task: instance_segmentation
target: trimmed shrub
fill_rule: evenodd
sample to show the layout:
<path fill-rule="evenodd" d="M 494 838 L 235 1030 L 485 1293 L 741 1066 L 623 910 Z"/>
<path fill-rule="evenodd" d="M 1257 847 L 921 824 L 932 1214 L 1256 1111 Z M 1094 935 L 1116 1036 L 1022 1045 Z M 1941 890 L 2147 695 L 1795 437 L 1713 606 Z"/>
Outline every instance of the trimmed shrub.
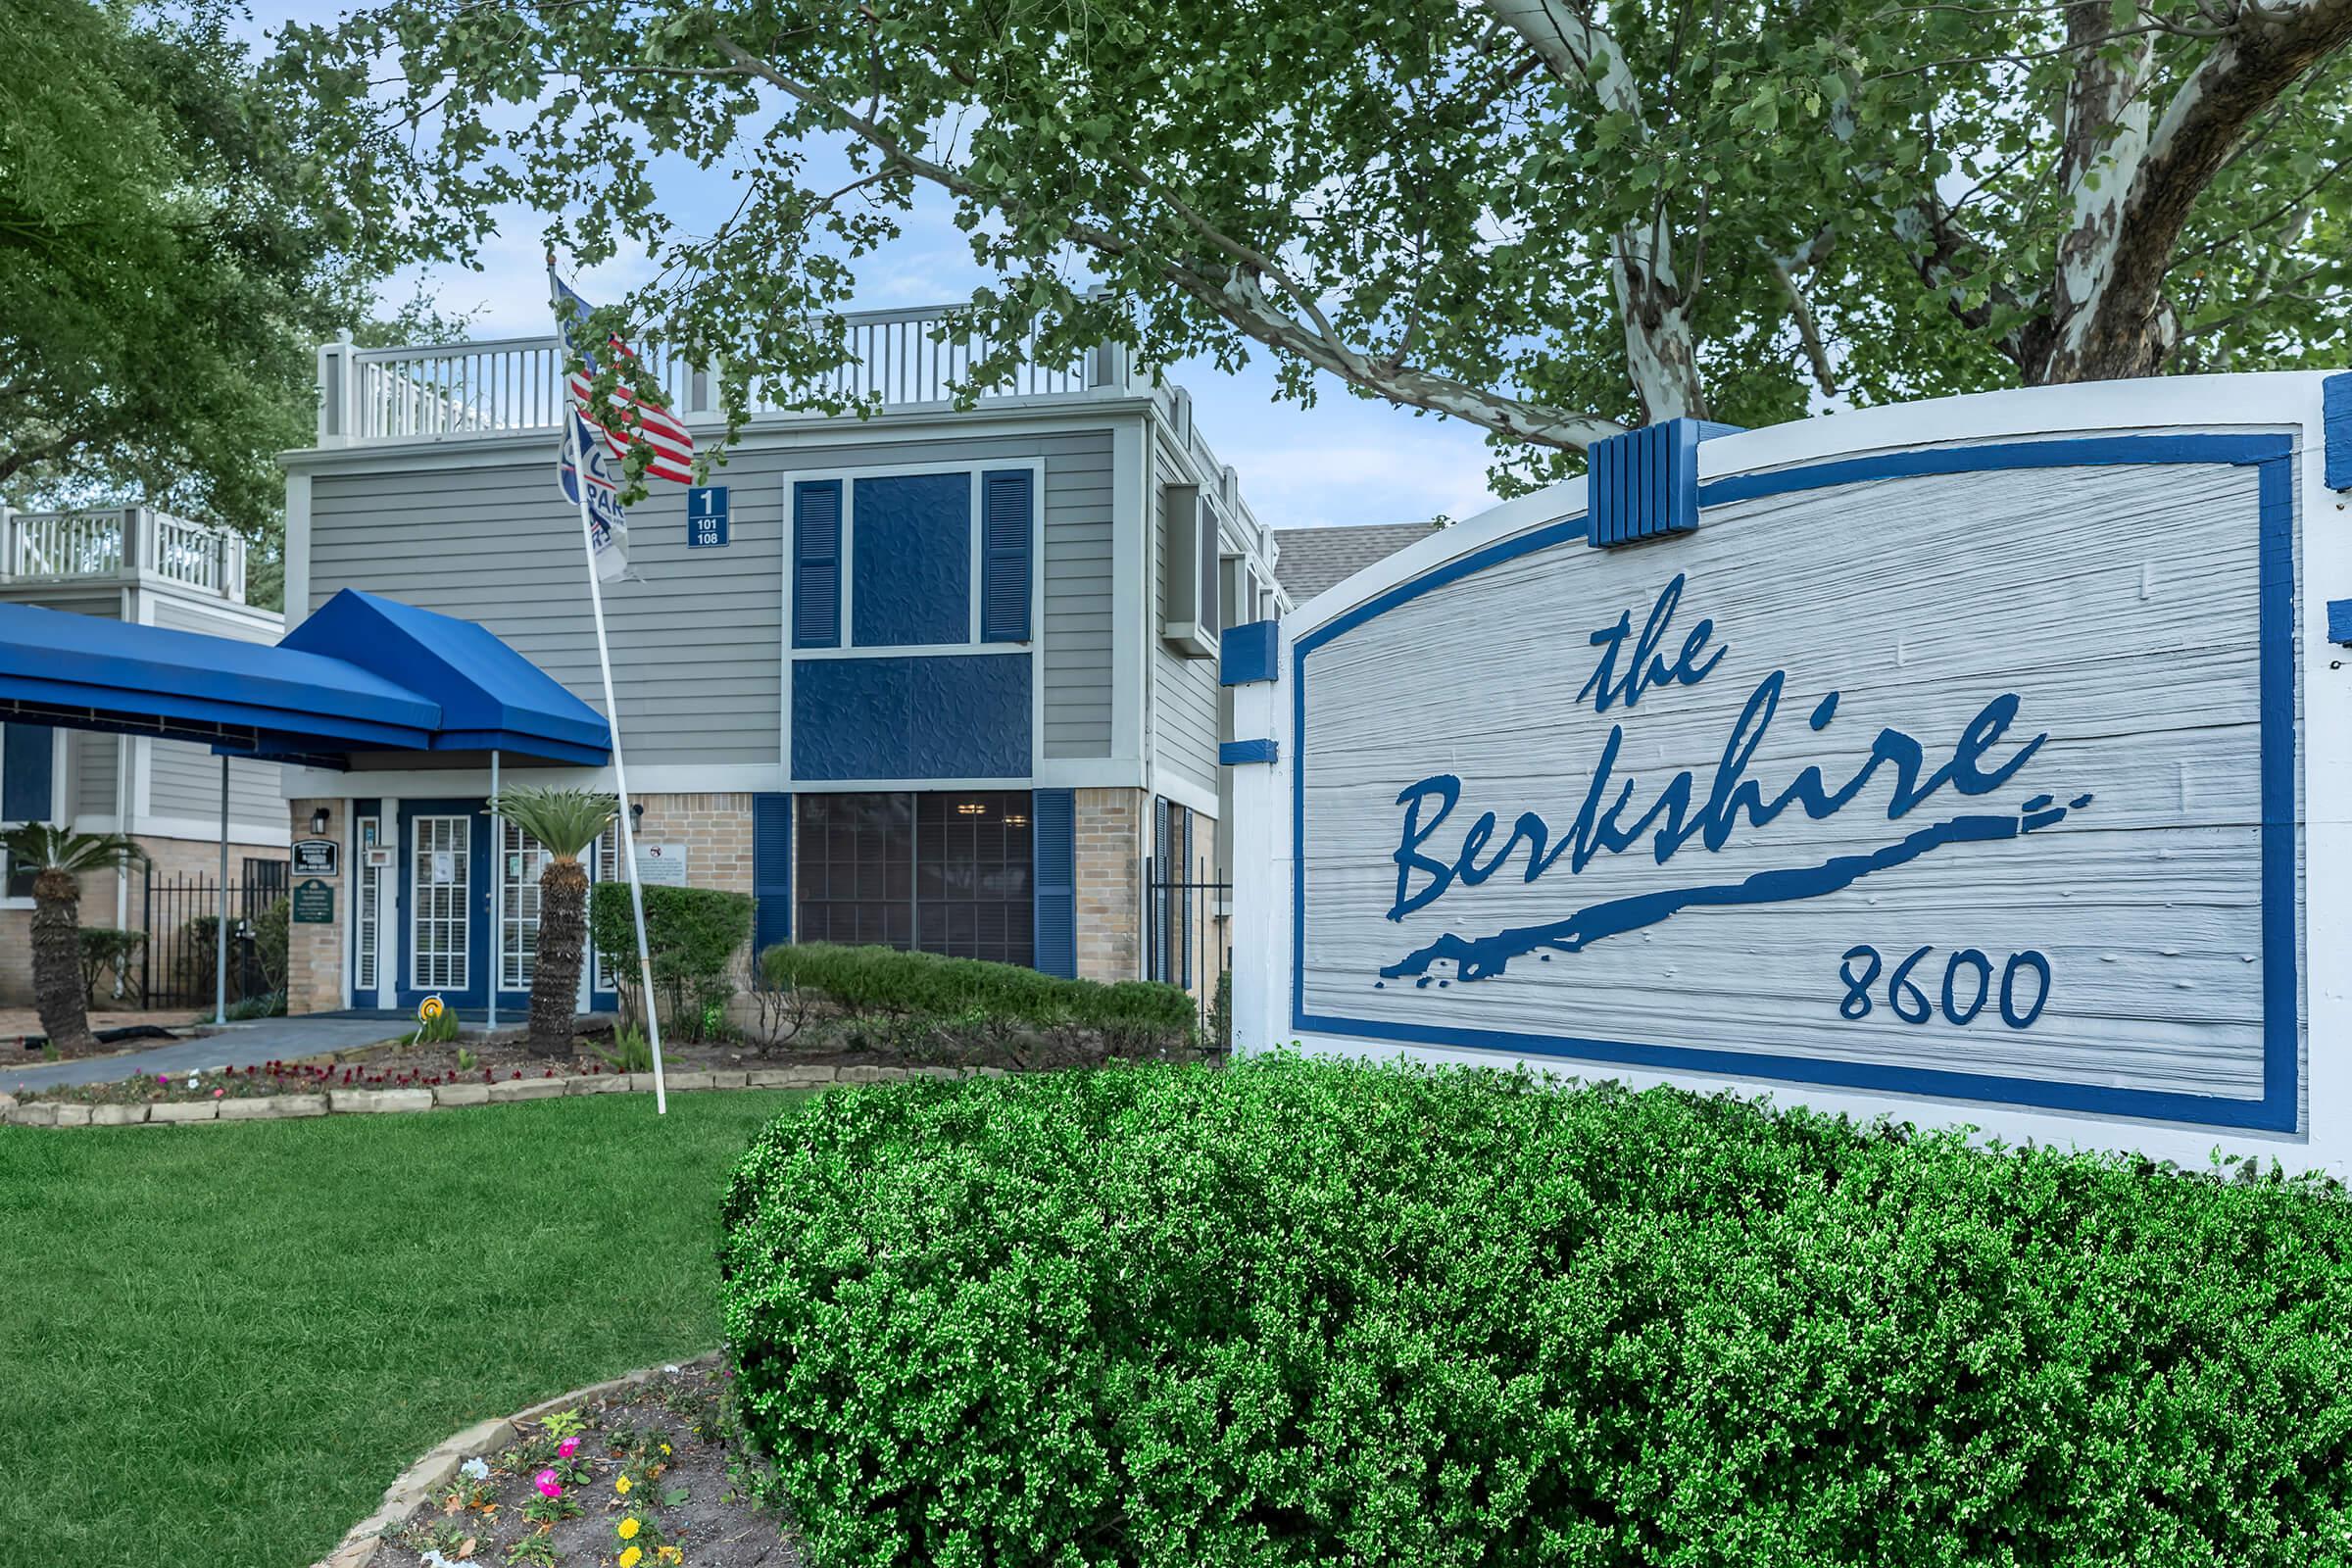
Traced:
<path fill-rule="evenodd" d="M 1218 1071 L 1167 1065 L 843 1091 L 776 1121 L 738 1167 L 724 1209 L 723 1308 L 747 1422 L 818 1561 L 829 1565 L 1330 1564 L 2316 1564 L 2352 1554 L 2352 1211 L 2333 1183 L 2194 1177 L 2121 1158 L 2005 1150 L 1666 1091 L 1549 1087 L 1521 1075 L 1348 1066 L 1278 1055 Z"/>
<path fill-rule="evenodd" d="M 1110 1054 L 1150 1054 L 1190 1045 L 1197 1026 L 1194 999 L 1177 987 L 1152 982 L 1102 983 L 1052 976 L 1024 966 L 865 946 L 787 945 L 770 948 L 761 956 L 762 973 L 770 988 L 806 988 L 823 994 L 847 1011 L 979 1037 L 1006 1047 L 1017 1033 L 1076 1032 L 1094 1036 Z"/>
<path fill-rule="evenodd" d="M 141 1005 L 139 959 L 147 940 L 145 932 L 86 926 L 77 929 L 80 968 L 85 994 L 85 1005 L 94 1009 L 102 1005 L 99 993 L 103 982 L 108 992 L 106 1003 L 113 1003 L 116 983 L 121 984 L 122 998 L 133 1005 Z"/>
<path fill-rule="evenodd" d="M 753 927 L 754 902 L 745 894 L 702 888 L 643 887 L 648 951 L 664 1019 L 690 1040 L 704 1039 L 710 995 L 723 991 L 722 979 L 736 955 L 748 947 Z M 590 896 L 589 936 L 608 973 L 636 1008 L 639 969 L 629 888 L 624 881 L 595 883 Z"/>

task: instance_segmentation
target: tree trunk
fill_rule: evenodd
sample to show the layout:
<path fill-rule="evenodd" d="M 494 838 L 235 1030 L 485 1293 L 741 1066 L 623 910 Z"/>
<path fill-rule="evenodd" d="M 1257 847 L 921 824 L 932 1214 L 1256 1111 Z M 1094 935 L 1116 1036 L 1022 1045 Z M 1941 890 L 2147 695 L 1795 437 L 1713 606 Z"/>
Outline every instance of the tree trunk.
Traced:
<path fill-rule="evenodd" d="M 585 907 L 588 883 L 585 868 L 575 859 L 555 859 L 546 864 L 539 881 L 540 905 L 531 995 L 528 1045 L 533 1054 L 567 1058 L 575 1054 L 574 1021 L 584 956 Z"/>
<path fill-rule="evenodd" d="M 78 946 L 78 883 L 73 875 L 55 868 L 39 871 L 34 882 L 35 906 L 31 923 L 31 956 L 37 1009 L 50 1043 L 62 1056 L 93 1052 L 97 1046 L 88 1026 Z"/>
<path fill-rule="evenodd" d="M 1706 411 L 1687 299 L 1673 268 L 1668 227 L 1662 219 L 1643 230 L 1630 230 L 1618 238 L 1612 276 L 1624 338 L 1630 378 L 1641 404 L 1645 425 L 1680 417 L 1705 417 Z"/>

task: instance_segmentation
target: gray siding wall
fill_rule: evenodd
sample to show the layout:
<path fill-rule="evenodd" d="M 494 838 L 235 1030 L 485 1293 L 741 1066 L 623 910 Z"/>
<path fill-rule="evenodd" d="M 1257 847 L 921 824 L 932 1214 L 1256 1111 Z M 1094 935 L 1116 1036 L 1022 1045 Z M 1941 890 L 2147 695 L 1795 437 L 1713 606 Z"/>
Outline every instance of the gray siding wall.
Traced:
<path fill-rule="evenodd" d="M 780 747 L 785 477 L 796 471 L 1044 458 L 1044 752 L 1053 757 L 1106 756 L 1110 740 L 1110 433 L 1106 430 L 965 440 L 902 439 L 848 445 L 783 441 L 738 448 L 712 480 L 730 487 L 731 542 L 725 549 L 687 549 L 683 486 L 660 485 L 630 511 L 631 564 L 645 580 L 609 587 L 606 603 L 621 729 L 631 760 L 649 764 L 775 764 Z M 318 472 L 312 479 L 311 610 L 350 586 L 480 622 L 602 711 L 603 708 L 575 511 L 557 491 L 552 453 L 492 466 L 436 466 L 430 453 L 368 473 Z"/>
<path fill-rule="evenodd" d="M 1156 442 L 1151 504 L 1152 588 L 1148 634 L 1151 643 L 1152 743 L 1155 766 L 1213 795 L 1218 785 L 1218 686 L 1215 660 L 1188 660 L 1175 653 L 1159 634 L 1166 614 L 1168 515 L 1166 510 L 1167 486 L 1189 482 L 1163 427 L 1152 424 Z"/>
<path fill-rule="evenodd" d="M 154 739 L 148 743 L 150 776 L 147 810 L 150 815 L 188 816 L 216 822 L 220 810 L 220 760 L 206 745 Z M 229 770 L 230 821 L 249 826 L 284 829 L 288 822 L 278 764 L 232 761 Z M 238 619 L 210 614 L 201 608 L 158 592 L 154 597 L 154 625 L 258 643 L 274 643 L 280 634 L 275 628 L 257 627 Z M 112 778 L 111 757 L 106 776 Z M 84 779 L 84 799 L 90 785 Z"/>
<path fill-rule="evenodd" d="M 68 736 L 69 758 L 75 782 L 74 810 L 80 815 L 113 817 L 117 811 L 121 736 L 89 731 L 74 731 Z"/>

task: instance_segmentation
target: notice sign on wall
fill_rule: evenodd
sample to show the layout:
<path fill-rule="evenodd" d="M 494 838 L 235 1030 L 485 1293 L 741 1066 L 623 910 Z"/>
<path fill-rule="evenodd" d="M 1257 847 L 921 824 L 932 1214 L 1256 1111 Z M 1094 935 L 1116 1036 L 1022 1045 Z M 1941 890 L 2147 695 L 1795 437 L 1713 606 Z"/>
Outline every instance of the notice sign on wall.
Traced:
<path fill-rule="evenodd" d="M 639 843 L 636 847 L 635 861 L 638 881 L 643 886 L 684 886 L 687 882 L 687 851 L 684 845 Z"/>
<path fill-rule="evenodd" d="M 1907 1116 L 1933 1101 L 2085 1119 L 2145 1124 L 2306 1137 L 2302 1057 L 2295 478 L 2304 446 L 2276 408 L 2269 428 L 2214 427 L 2208 402 L 2159 435 L 2108 433 L 2084 394 L 2064 393 L 2042 426 L 1981 433 L 1885 415 L 1918 443 L 1872 442 L 1871 414 L 1837 420 L 1856 456 L 1800 427 L 1711 439 L 1687 475 L 1696 528 L 1596 549 L 1581 482 L 1546 515 L 1519 502 L 1340 605 L 1295 625 L 1260 722 L 1285 739 L 1266 786 L 1279 854 L 1278 968 L 1260 1033 L 1362 1053 L 1368 1041 L 1434 1054 L 1598 1064 L 1877 1103 Z M 1242 855 L 1242 901 L 1270 890 Z"/>
<path fill-rule="evenodd" d="M 339 874 L 339 846 L 334 840 L 322 838 L 295 839 L 290 848 L 291 870 L 294 875 L 333 877 Z"/>
<path fill-rule="evenodd" d="M 729 542 L 729 492 L 726 486 L 693 486 L 688 489 L 688 544 L 690 548 L 725 547 Z"/>
<path fill-rule="evenodd" d="M 314 877 L 295 884 L 290 893 L 289 918 L 295 923 L 331 923 L 333 919 L 333 888 L 326 882 Z"/>

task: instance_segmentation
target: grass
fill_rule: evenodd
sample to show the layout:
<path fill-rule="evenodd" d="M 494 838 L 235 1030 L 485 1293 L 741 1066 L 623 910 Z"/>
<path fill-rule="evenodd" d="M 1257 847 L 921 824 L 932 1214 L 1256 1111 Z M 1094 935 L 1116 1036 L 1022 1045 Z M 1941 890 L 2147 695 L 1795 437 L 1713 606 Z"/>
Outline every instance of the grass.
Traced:
<path fill-rule="evenodd" d="M 643 1096 L 599 1096 L 421 1115 L 82 1133 L 0 1127 L 0 1339 L 8 1353 L 0 1459 L 0 1564 L 69 1562 L 87 1568 L 234 1563 L 252 1568 L 300 1568 L 323 1555 L 420 1451 L 468 1424 L 631 1368 L 709 1349 L 719 1338 L 713 1267 L 717 1204 L 726 1172 L 761 1125 L 798 1097 L 785 1092 L 675 1096 L 662 1122 Z"/>

